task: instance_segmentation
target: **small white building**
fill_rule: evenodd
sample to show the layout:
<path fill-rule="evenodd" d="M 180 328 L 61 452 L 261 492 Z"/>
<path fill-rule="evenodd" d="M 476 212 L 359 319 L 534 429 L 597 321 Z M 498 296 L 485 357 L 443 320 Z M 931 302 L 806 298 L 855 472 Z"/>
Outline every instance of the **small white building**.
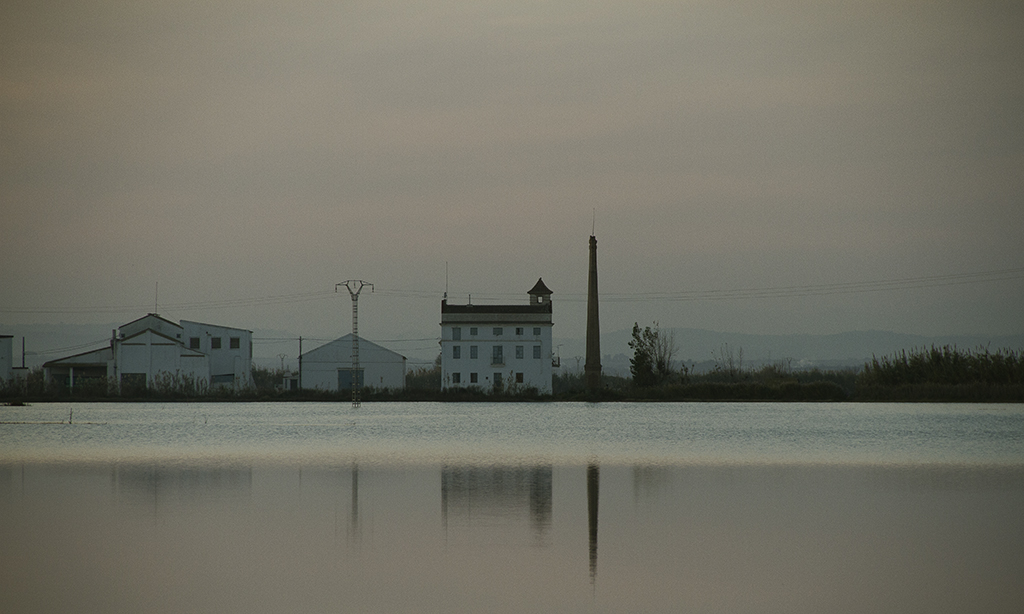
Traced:
<path fill-rule="evenodd" d="M 532 387 L 549 395 L 552 391 L 552 313 L 551 292 L 539 278 L 530 292 L 528 304 L 472 305 L 451 305 L 445 298 L 441 304 L 441 385 L 443 389 L 473 387 L 489 390 L 512 390 Z"/>
<path fill-rule="evenodd" d="M 116 381 L 114 374 L 116 370 L 113 338 L 110 346 L 46 362 L 43 366 L 45 381 L 50 385 L 58 386 L 71 391 L 85 387 L 98 382 L 111 383 Z"/>
<path fill-rule="evenodd" d="M 351 389 L 353 374 L 353 336 L 351 333 L 299 356 L 300 388 L 330 391 L 343 391 Z M 369 388 L 398 390 L 405 388 L 406 357 L 384 347 L 360 337 L 359 341 L 359 370 L 357 382 L 361 381 L 363 386 Z"/>
<path fill-rule="evenodd" d="M 0 335 L 0 387 L 12 380 L 13 374 L 13 336 L 9 335 Z"/>
<path fill-rule="evenodd" d="M 22 366 L 17 366 L 14 348 L 14 335 L 0 335 L 0 391 L 8 386 L 19 386 L 24 385 L 28 378 L 29 369 L 25 367 L 24 344 L 25 340 L 23 336 L 22 340 L 22 353 L 20 362 Z"/>

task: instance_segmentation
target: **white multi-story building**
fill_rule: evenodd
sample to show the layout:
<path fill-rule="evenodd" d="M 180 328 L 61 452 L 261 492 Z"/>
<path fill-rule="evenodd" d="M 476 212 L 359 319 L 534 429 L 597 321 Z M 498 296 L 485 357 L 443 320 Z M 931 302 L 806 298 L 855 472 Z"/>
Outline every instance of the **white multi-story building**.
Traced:
<path fill-rule="evenodd" d="M 551 292 L 539 278 L 530 292 L 528 304 L 476 305 L 472 304 L 452 305 L 444 298 L 441 305 L 441 385 L 443 389 L 475 387 L 487 390 L 513 391 L 519 389 L 533 388 L 542 393 L 550 394 L 552 390 L 552 313 Z"/>

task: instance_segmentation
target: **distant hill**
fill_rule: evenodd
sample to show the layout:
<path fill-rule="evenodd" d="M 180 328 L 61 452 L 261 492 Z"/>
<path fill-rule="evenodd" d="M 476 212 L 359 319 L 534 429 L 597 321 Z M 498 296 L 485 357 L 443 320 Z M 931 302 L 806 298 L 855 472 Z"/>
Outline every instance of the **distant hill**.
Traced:
<path fill-rule="evenodd" d="M 855 331 L 825 335 L 798 334 L 794 335 L 764 335 L 720 332 L 701 329 L 676 328 L 664 329 L 674 333 L 677 349 L 676 359 L 701 371 L 713 368 L 716 360 L 721 360 L 730 353 L 736 361 L 742 349 L 743 366 L 753 367 L 785 360 L 793 369 L 859 367 L 874 356 L 884 356 L 905 349 L 950 345 L 965 349 L 989 348 L 994 351 L 1001 348 L 1024 349 L 1024 334 L 1003 336 L 962 335 L 954 336 L 921 336 L 882 331 Z M 631 329 L 602 334 L 602 366 L 605 372 L 627 375 L 632 352 L 628 345 L 632 337 Z M 585 355 L 584 339 L 555 339 L 564 368 L 574 372 L 577 358 Z"/>
<path fill-rule="evenodd" d="M 857 331 L 826 335 L 762 335 L 720 332 L 694 328 L 674 328 L 673 332 L 678 350 L 676 358 L 699 371 L 713 368 L 715 359 L 721 360 L 723 353 L 732 352 L 735 360 L 742 349 L 743 366 L 753 366 L 787 360 L 792 368 L 836 368 L 861 365 L 875 356 L 888 355 L 903 349 L 950 345 L 965 349 L 1024 349 L 1024 334 L 1001 336 L 966 335 L 933 337 L 881 331 Z M 31 368 L 51 360 L 99 348 L 108 343 L 112 332 L 123 322 L 91 325 L 72 324 L 0 325 L 0 334 L 14 336 L 14 364 L 21 365 L 21 338 L 25 336 L 26 366 Z M 285 364 L 294 363 L 298 352 L 297 335 L 288 331 L 254 329 L 254 363 L 265 366 L 280 366 L 279 354 L 286 354 Z M 631 330 L 619 330 L 602 334 L 602 365 L 605 373 L 629 374 Z M 558 338 L 553 341 L 563 369 L 573 372 L 584 367 L 585 343 L 584 338 Z M 432 361 L 437 354 L 430 343 L 422 343 L 432 348 L 421 352 L 402 350 L 413 362 Z M 308 351 L 324 341 L 308 339 L 304 349 Z M 439 331 L 430 331 L 424 338 Z"/>
<path fill-rule="evenodd" d="M 0 325 L 0 334 L 13 336 L 14 364 L 20 367 L 22 359 L 22 338 L 24 338 L 25 358 L 25 366 L 31 369 L 48 361 L 97 349 L 109 343 L 112 333 L 121 324 L 61 324 Z"/>
<path fill-rule="evenodd" d="M 90 351 L 108 345 L 114 330 L 125 323 L 103 324 L 68 324 L 0 325 L 0 335 L 12 335 L 14 339 L 14 365 L 21 366 L 22 337 L 25 339 L 25 365 L 29 368 L 39 366 L 48 361 Z M 297 344 L 298 335 L 285 331 L 258 329 L 253 331 L 254 342 L 254 363 L 263 366 L 280 366 L 279 354 L 286 354 L 293 364 L 298 353 Z M 313 345 L 307 345 L 308 350 Z"/>

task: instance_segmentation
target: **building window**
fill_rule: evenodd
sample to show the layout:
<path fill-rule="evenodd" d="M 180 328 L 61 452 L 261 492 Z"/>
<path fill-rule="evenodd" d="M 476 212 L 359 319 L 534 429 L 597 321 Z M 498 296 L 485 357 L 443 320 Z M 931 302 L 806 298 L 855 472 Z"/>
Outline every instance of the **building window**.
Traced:
<path fill-rule="evenodd" d="M 478 328 L 476 327 L 471 327 L 470 330 L 470 335 L 472 336 L 476 336 L 478 333 Z"/>
<path fill-rule="evenodd" d="M 515 332 L 516 336 L 520 336 L 524 334 L 524 328 L 522 327 L 516 327 Z"/>
<path fill-rule="evenodd" d="M 455 384 L 460 384 L 461 382 L 461 373 L 456 372 L 452 374 L 452 383 Z"/>
<path fill-rule="evenodd" d="M 240 337 L 231 337 L 229 340 L 229 349 L 240 349 Z"/>
<path fill-rule="evenodd" d="M 524 374 L 521 372 L 517 372 L 515 376 L 516 379 L 516 383 L 520 383 L 518 384 L 524 383 Z"/>
<path fill-rule="evenodd" d="M 478 373 L 474 372 L 470 372 L 470 383 L 474 384 L 479 382 L 478 381 Z"/>
<path fill-rule="evenodd" d="M 504 365 L 503 352 L 503 346 L 499 345 L 492 346 L 492 356 L 491 365 Z"/>
<path fill-rule="evenodd" d="M 537 345 L 533 346 L 533 358 L 536 359 L 540 359 L 541 357 L 541 347 L 540 345 Z"/>
<path fill-rule="evenodd" d="M 469 347 L 470 355 L 470 359 L 477 359 L 478 357 L 478 346 L 473 345 Z"/>
<path fill-rule="evenodd" d="M 212 337 L 211 340 L 211 349 L 221 349 L 221 338 L 219 337 Z"/>
<path fill-rule="evenodd" d="M 461 340 L 461 327 L 453 327 L 452 330 L 452 339 L 456 341 Z"/>
<path fill-rule="evenodd" d="M 452 347 L 452 358 L 455 359 L 460 359 L 461 357 L 461 346 L 456 345 Z"/>
<path fill-rule="evenodd" d="M 496 336 L 500 336 L 504 333 L 502 327 L 494 327 L 492 331 L 493 335 Z"/>
<path fill-rule="evenodd" d="M 189 348 L 196 350 L 200 349 L 200 337 L 190 337 L 189 342 Z"/>
<path fill-rule="evenodd" d="M 533 330 L 533 335 L 536 336 L 540 336 L 541 334 L 541 328 L 539 327 L 534 327 Z"/>
<path fill-rule="evenodd" d="M 523 359 L 524 357 L 524 346 L 518 345 L 516 346 L 515 347 L 515 355 L 516 359 Z"/>

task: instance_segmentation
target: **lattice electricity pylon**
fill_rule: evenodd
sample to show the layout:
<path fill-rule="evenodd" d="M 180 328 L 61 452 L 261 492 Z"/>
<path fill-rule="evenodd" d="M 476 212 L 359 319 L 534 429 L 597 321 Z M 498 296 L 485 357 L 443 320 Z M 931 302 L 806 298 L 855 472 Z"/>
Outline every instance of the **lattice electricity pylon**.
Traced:
<path fill-rule="evenodd" d="M 351 377 L 352 407 L 360 407 L 360 393 L 363 382 L 360 376 L 359 363 L 358 318 L 358 297 L 363 288 L 368 286 L 373 293 L 373 284 L 358 280 L 349 280 L 336 284 L 335 291 L 341 286 L 346 287 L 350 294 L 352 301 L 352 366 Z"/>

